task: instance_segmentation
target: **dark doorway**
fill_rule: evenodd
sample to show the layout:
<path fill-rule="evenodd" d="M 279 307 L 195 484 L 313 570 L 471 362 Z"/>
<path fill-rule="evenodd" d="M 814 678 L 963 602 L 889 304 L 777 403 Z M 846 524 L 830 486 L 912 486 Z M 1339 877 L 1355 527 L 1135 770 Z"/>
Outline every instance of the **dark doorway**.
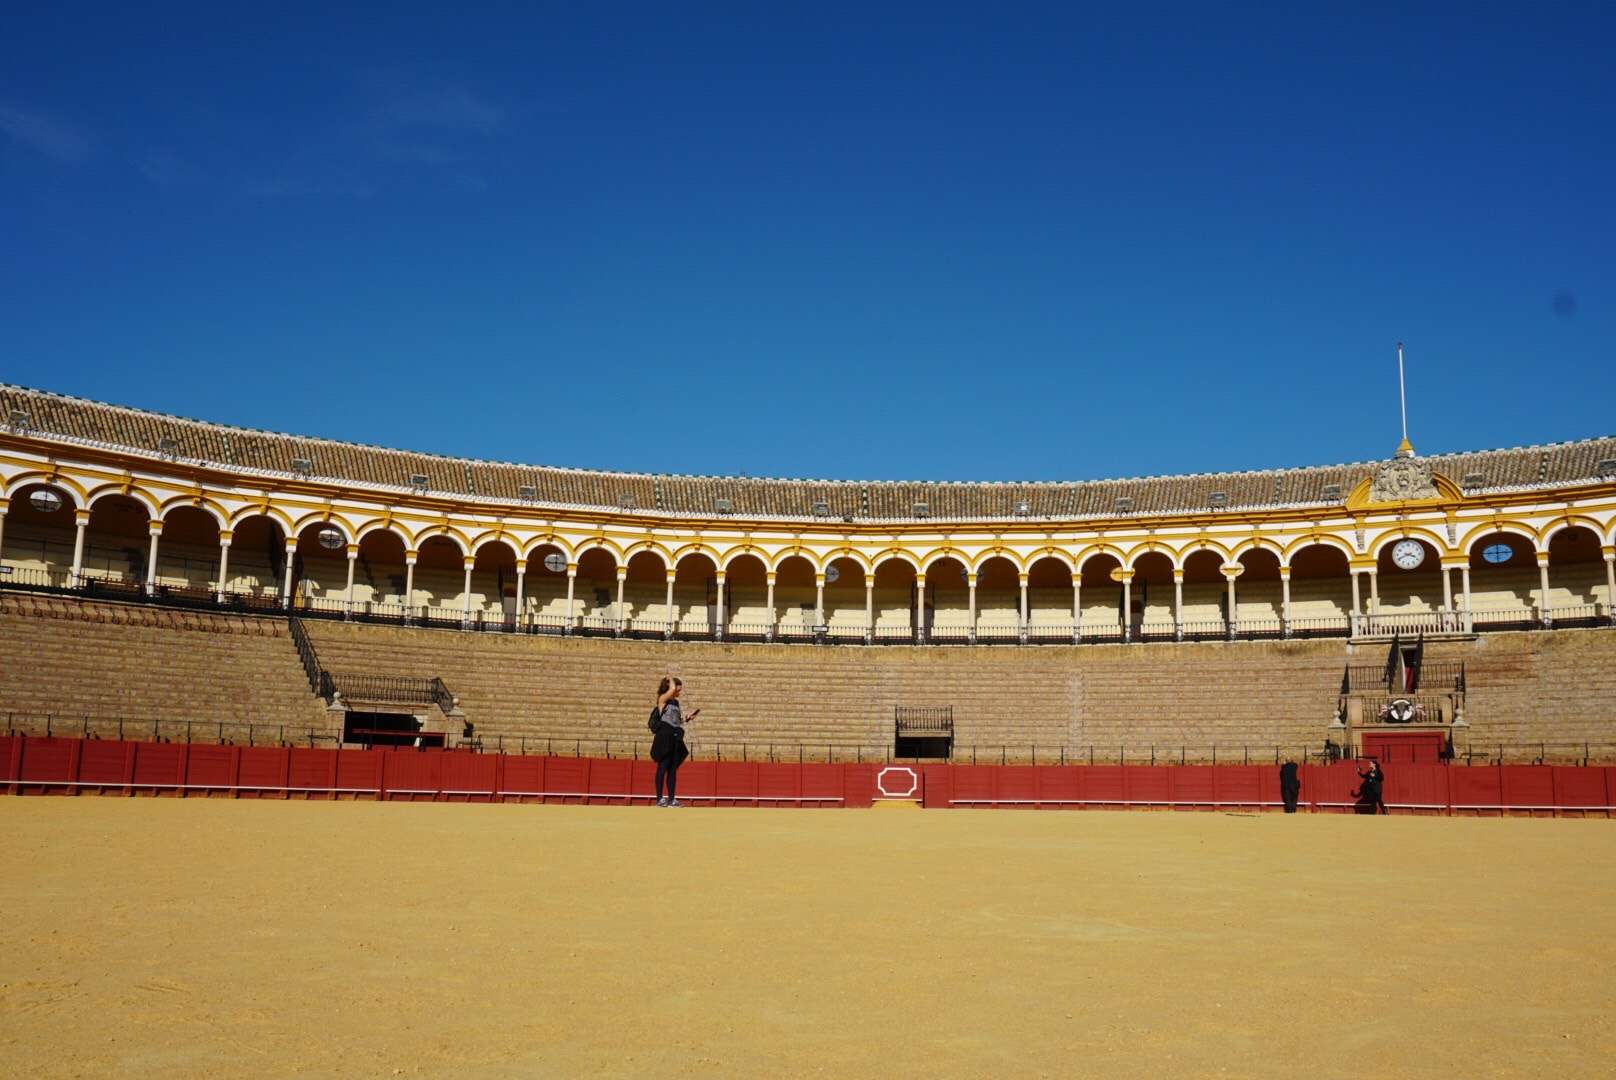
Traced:
<path fill-rule="evenodd" d="M 413 715 L 404 713 L 364 712 L 354 711 L 348 713 L 344 723 L 343 741 L 367 747 L 398 747 L 443 748 L 445 735 L 439 732 L 424 732 L 420 730 L 420 723 Z"/>

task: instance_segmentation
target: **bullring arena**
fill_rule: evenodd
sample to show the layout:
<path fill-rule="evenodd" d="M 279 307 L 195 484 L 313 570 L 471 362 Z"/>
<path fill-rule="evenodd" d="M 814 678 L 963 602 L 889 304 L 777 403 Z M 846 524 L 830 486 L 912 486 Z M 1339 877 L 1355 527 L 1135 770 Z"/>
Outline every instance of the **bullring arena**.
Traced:
<path fill-rule="evenodd" d="M 621 474 L 461 460 L 241 429 L 0 385 L 0 786 L 5 798 L 0 1036 L 8 1072 L 45 1075 L 656 1075 L 1608 1075 L 1616 1058 L 1616 831 L 1616 438 L 1421 457 L 1408 445 L 1365 464 L 1069 483 L 877 483 Z M 646 713 L 656 679 L 671 672 L 699 707 L 676 814 L 652 808 Z M 1385 765 L 1387 817 L 1365 815 L 1358 773 L 1370 757 Z M 1300 814 L 1280 814 L 1279 765 L 1299 766 Z"/>

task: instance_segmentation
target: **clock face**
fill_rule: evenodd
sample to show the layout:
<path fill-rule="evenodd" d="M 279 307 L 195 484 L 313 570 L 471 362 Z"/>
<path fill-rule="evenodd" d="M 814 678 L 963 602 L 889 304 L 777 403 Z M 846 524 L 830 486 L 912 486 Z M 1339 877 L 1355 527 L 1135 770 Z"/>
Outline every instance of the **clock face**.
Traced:
<path fill-rule="evenodd" d="M 1392 560 L 1400 569 L 1409 570 L 1417 568 L 1424 560 L 1425 556 L 1423 547 L 1418 541 L 1405 539 L 1397 543 L 1392 550 Z"/>

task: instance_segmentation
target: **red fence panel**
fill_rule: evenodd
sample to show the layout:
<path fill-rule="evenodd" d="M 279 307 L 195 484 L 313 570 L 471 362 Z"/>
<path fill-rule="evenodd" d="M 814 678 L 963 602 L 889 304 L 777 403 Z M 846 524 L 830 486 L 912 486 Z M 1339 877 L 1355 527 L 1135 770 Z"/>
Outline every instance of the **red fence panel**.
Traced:
<path fill-rule="evenodd" d="M 1329 765 L 1303 765 L 1299 770 L 1302 781 L 1301 801 L 1316 810 L 1324 812 L 1352 813 L 1356 800 L 1352 793 L 1360 784 L 1357 765 L 1351 761 Z M 1275 786 L 1277 791 L 1277 768 Z"/>
<path fill-rule="evenodd" d="M 184 783 L 185 753 L 186 747 L 182 745 L 146 742 L 140 742 L 136 747 L 133 781 L 138 792 L 144 794 L 168 792 L 175 794 Z"/>
<path fill-rule="evenodd" d="M 1449 779 L 1450 767 L 1436 764 L 1405 764 L 1387 768 L 1383 798 L 1391 812 L 1405 812 L 1422 815 L 1446 814 L 1449 803 Z"/>
<path fill-rule="evenodd" d="M 56 738 L 24 738 L 20 739 L 21 752 L 19 778 L 26 790 L 36 793 L 65 793 L 71 790 L 66 784 L 72 780 L 77 757 L 76 740 Z"/>
<path fill-rule="evenodd" d="M 582 758 L 549 758 L 545 767 L 545 780 L 546 802 L 555 802 L 575 804 L 584 802 L 588 791 L 590 760 Z"/>
<path fill-rule="evenodd" d="M 288 769 L 289 750 L 285 748 L 260 747 L 242 747 L 237 782 L 241 789 L 273 790 L 282 788 Z"/>
<path fill-rule="evenodd" d="M 1089 803 L 1108 803 L 1123 804 L 1127 798 L 1127 785 L 1124 766 L 1115 765 L 1078 766 L 1079 781 L 1083 799 Z"/>
<path fill-rule="evenodd" d="M 648 760 L 642 760 L 636 759 L 633 763 L 631 773 L 631 791 L 637 799 L 643 799 L 649 801 L 655 799 L 655 774 L 656 764 Z"/>
<path fill-rule="evenodd" d="M 1078 768 L 1070 766 L 1037 766 L 1036 770 L 1038 798 L 1044 807 L 1053 809 L 1070 808 L 1082 799 Z"/>
<path fill-rule="evenodd" d="M 446 752 L 439 755 L 443 762 L 443 789 L 447 798 L 457 801 L 489 801 L 497 787 L 497 768 L 499 755 L 488 755 L 459 752 Z"/>
<path fill-rule="evenodd" d="M 1580 812 L 1575 808 L 1589 808 L 1582 813 L 1608 816 L 1608 808 L 1612 805 L 1607 788 L 1607 770 L 1603 767 L 1555 766 L 1553 770 L 1555 805 L 1574 814 Z"/>
<path fill-rule="evenodd" d="M 234 784 L 235 749 L 228 746 L 196 744 L 189 747 L 189 752 L 186 756 L 184 784 L 191 794 L 204 795 L 211 789 L 228 793 Z"/>
<path fill-rule="evenodd" d="M 529 795 L 537 795 L 545 790 L 545 767 L 547 758 L 540 756 L 510 756 L 505 761 L 503 789 L 507 796 L 522 799 Z"/>
<path fill-rule="evenodd" d="M 800 805 L 801 783 L 800 765 L 781 763 L 762 763 L 757 766 L 756 792 L 763 805 L 782 806 Z"/>
<path fill-rule="evenodd" d="M 399 751 L 383 751 L 382 765 L 383 773 L 381 784 L 386 790 L 388 799 L 402 801 L 433 801 L 438 797 L 444 786 L 443 777 L 444 754 L 435 752 Z"/>
<path fill-rule="evenodd" d="M 1264 799 L 1261 781 L 1261 775 L 1265 767 L 1244 765 L 1221 765 L 1213 768 L 1213 791 L 1216 801 L 1224 806 L 1251 809 L 1259 808 Z M 1278 801 L 1278 768 L 1267 767 L 1274 774 L 1275 798 Z"/>
<path fill-rule="evenodd" d="M 334 785 L 336 756 L 336 750 L 293 747 L 289 749 L 290 757 L 287 787 L 294 793 L 305 797 L 316 796 L 328 797 Z"/>
<path fill-rule="evenodd" d="M 1502 802 L 1501 774 L 1497 766 L 1455 767 L 1449 777 L 1451 804 L 1455 813 L 1497 815 Z"/>
<path fill-rule="evenodd" d="M 802 792 L 805 807 L 834 807 L 844 805 L 846 791 L 844 771 L 840 765 L 817 763 L 808 763 L 800 766 L 802 777 Z"/>
<path fill-rule="evenodd" d="M 923 807 L 929 809 L 948 809 L 953 795 L 954 789 L 952 780 L 954 772 L 952 767 L 945 765 L 927 765 L 921 767 L 922 799 Z"/>
<path fill-rule="evenodd" d="M 93 740 L 84 742 L 79 764 L 78 779 L 82 785 L 120 787 L 131 779 L 133 762 L 134 744 L 118 740 L 108 741 Z"/>
<path fill-rule="evenodd" d="M 1135 804 L 1165 804 L 1171 800 L 1171 781 L 1168 766 L 1126 766 L 1124 777 L 1124 791 L 1128 802 Z"/>
<path fill-rule="evenodd" d="M 382 785 L 383 754 L 388 752 L 383 750 L 355 750 L 337 750 L 336 787 L 347 796 L 379 792 Z"/>
<path fill-rule="evenodd" d="M 1500 765 L 1503 802 L 1507 808 L 1517 808 L 1517 812 L 1529 814 L 1538 813 L 1551 814 L 1554 802 L 1552 767 L 1540 765 Z"/>
<path fill-rule="evenodd" d="M 625 796 L 630 795 L 633 761 L 621 759 L 593 760 L 589 771 L 588 784 L 589 800 L 591 804 L 626 805 L 630 802 Z"/>
<path fill-rule="evenodd" d="M 868 807 L 873 805 L 875 793 L 875 779 L 877 767 L 873 764 L 859 765 L 839 765 L 843 772 L 844 794 L 844 805 L 851 807 Z"/>
<path fill-rule="evenodd" d="M 1211 810 L 1216 799 L 1215 776 L 1218 766 L 1168 766 L 1170 796 L 1177 810 Z"/>
<path fill-rule="evenodd" d="M 997 797 L 1001 804 L 1017 808 L 1030 808 L 1038 799 L 1037 768 L 1032 766 L 996 766 Z"/>
<path fill-rule="evenodd" d="M 757 791 L 757 764 L 744 762 L 716 762 L 715 794 L 723 805 L 755 806 Z"/>
<path fill-rule="evenodd" d="M 972 803 L 989 804 L 998 798 L 997 778 L 999 766 L 957 765 L 950 767 L 953 792 L 952 798 L 955 805 L 968 805 Z"/>
<path fill-rule="evenodd" d="M 681 766 L 678 772 L 678 796 L 681 802 L 689 802 L 697 799 L 710 803 L 716 792 L 717 763 L 712 760 L 692 761 Z"/>

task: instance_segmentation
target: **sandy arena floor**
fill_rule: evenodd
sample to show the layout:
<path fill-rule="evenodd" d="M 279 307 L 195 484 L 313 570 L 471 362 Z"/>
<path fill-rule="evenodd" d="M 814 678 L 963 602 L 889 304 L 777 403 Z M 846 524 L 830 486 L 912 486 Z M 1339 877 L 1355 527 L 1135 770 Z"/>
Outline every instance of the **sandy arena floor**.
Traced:
<path fill-rule="evenodd" d="M 739 810 L 5 798 L 0 803 L 0 1069 L 12 1075 L 852 1076 L 1385 1077 L 1592 1076 L 1616 1074 L 1616 822 L 1255 816 L 1221 814 Z"/>

